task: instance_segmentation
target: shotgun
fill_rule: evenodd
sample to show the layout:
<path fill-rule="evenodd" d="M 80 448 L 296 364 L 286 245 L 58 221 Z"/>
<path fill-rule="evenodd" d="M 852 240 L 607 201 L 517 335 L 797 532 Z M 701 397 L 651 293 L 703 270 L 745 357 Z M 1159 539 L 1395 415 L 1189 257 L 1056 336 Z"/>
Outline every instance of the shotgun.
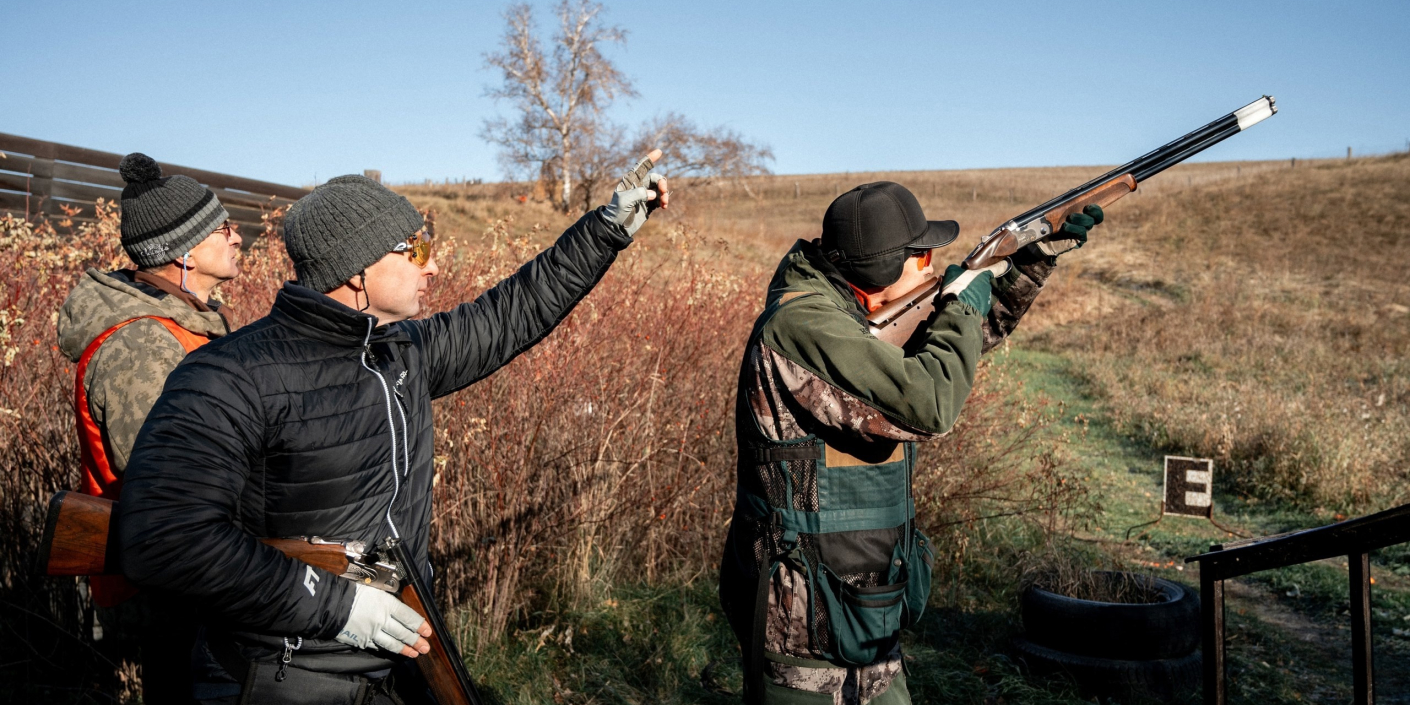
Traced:
<path fill-rule="evenodd" d="M 942 291 L 940 278 L 936 276 L 869 315 L 869 329 L 876 337 L 899 346 L 908 341 L 916 329 L 934 313 L 936 300 L 963 290 L 980 272 L 991 271 L 997 279 L 1008 271 L 1008 258 L 1021 248 L 1050 235 L 1073 213 L 1080 213 L 1085 206 L 1095 204 L 1103 208 L 1135 190 L 1141 182 L 1272 116 L 1277 110 L 1273 96 L 1265 96 L 1208 124 L 1014 217 L 982 239 L 961 264 L 966 271 Z"/>
<path fill-rule="evenodd" d="M 479 695 L 437 606 L 429 597 L 429 587 L 398 539 L 390 538 L 370 552 L 362 541 L 332 541 L 314 537 L 260 539 L 288 556 L 353 581 L 399 595 L 400 599 L 427 620 L 434 633 L 428 640 L 431 650 L 415 659 L 437 702 L 441 705 L 480 705 L 483 701 Z M 121 574 L 110 525 L 117 502 L 80 493 L 63 491 L 54 495 L 49 504 L 39 555 L 40 571 L 48 576 L 84 576 Z"/>

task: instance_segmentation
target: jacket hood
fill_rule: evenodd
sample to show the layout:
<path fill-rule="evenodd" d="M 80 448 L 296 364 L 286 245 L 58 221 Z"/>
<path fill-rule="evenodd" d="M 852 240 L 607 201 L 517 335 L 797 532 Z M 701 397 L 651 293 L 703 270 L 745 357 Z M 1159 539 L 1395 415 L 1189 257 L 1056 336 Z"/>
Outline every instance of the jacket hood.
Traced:
<path fill-rule="evenodd" d="M 784 294 L 790 292 L 807 292 L 821 294 L 855 317 L 865 320 L 865 314 L 846 280 L 836 268 L 823 257 L 820 249 L 811 242 L 799 239 L 782 259 L 770 283 L 765 306 L 774 304 Z"/>
<path fill-rule="evenodd" d="M 212 337 L 219 337 L 227 332 L 226 323 L 218 313 L 198 311 L 176 297 L 168 296 L 159 299 L 143 292 L 121 280 L 90 268 L 85 273 L 57 313 L 58 348 L 72 361 L 76 362 L 93 340 L 110 328 L 124 321 L 145 316 L 167 317 L 191 332 Z"/>

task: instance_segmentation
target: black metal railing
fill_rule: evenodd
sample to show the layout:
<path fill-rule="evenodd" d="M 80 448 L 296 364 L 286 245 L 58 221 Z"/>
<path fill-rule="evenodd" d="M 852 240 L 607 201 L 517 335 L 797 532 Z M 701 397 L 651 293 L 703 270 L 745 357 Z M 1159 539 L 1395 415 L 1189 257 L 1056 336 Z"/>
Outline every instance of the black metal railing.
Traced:
<path fill-rule="evenodd" d="M 1224 596 L 1223 581 L 1257 572 L 1341 556 L 1348 557 L 1352 627 L 1353 701 L 1354 705 L 1369 705 L 1374 702 L 1372 650 L 1369 552 L 1410 541 L 1410 504 L 1323 527 L 1266 537 L 1242 540 L 1212 546 L 1210 552 L 1185 559 L 1200 564 L 1203 632 L 1204 705 L 1225 705 Z"/>

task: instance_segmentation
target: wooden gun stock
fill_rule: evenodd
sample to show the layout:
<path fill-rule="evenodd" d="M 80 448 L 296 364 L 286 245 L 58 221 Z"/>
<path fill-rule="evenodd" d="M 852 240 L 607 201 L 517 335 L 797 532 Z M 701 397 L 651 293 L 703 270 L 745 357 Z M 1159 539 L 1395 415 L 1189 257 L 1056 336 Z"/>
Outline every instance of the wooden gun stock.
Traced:
<path fill-rule="evenodd" d="M 112 517 L 117 502 L 76 492 L 60 491 L 51 499 L 40 549 L 40 571 L 48 576 L 84 576 L 121 574 L 115 539 L 110 530 Z M 399 543 L 392 548 L 398 568 L 407 580 L 397 591 L 402 601 L 428 621 L 433 631 L 429 653 L 417 657 L 416 661 L 439 705 L 478 705 L 482 702 L 439 611 L 433 603 L 421 598 L 430 592 Z M 388 588 L 386 575 L 355 563 L 349 555 L 348 547 L 342 543 L 302 538 L 267 538 L 260 540 L 288 556 L 343 577 L 384 589 Z"/>
<path fill-rule="evenodd" d="M 80 493 L 63 491 L 54 494 L 49 504 L 39 555 L 40 571 L 47 576 L 81 576 L 119 574 L 118 570 L 108 568 L 116 565 L 115 544 L 109 535 L 112 511 L 116 503 L 109 500 Z"/>

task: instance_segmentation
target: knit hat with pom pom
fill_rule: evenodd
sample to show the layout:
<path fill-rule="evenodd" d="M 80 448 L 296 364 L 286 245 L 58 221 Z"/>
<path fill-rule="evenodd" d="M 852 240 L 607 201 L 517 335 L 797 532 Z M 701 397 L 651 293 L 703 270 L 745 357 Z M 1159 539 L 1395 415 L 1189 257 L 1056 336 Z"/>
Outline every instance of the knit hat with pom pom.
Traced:
<path fill-rule="evenodd" d="M 126 184 L 121 194 L 121 245 L 138 267 L 155 267 L 179 260 L 229 218 L 229 214 L 211 191 L 193 179 L 183 175 L 163 177 L 160 165 L 144 153 L 132 153 L 123 158 L 119 166 L 119 171 Z"/>

